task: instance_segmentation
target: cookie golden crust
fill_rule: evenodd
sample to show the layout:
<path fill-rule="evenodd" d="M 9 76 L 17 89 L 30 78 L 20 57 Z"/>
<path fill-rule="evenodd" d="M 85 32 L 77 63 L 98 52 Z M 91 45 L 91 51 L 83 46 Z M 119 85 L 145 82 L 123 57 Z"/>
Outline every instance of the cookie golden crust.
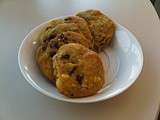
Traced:
<path fill-rule="evenodd" d="M 102 64 L 101 60 L 97 54 L 97 53 L 94 52 L 83 46 L 79 44 L 73 43 L 68 43 L 70 44 L 63 45 L 58 51 L 54 59 L 53 60 L 53 68 L 55 69 L 56 79 L 57 77 L 56 83 L 57 89 L 63 94 L 69 97 L 80 97 L 89 96 L 97 93 L 97 91 L 101 89 L 104 83 L 104 73 Z"/>
<path fill-rule="evenodd" d="M 91 32 L 93 38 L 94 44 L 94 49 L 99 52 L 100 51 L 107 45 L 110 45 L 112 41 L 115 31 L 115 25 L 111 19 L 110 19 L 102 13 L 100 11 L 96 10 L 86 10 L 88 11 L 83 11 L 78 13 L 77 16 L 81 17 L 86 20 L 89 26 L 89 28 Z"/>
<path fill-rule="evenodd" d="M 89 27 L 87 23 L 83 18 L 76 16 L 68 16 L 70 17 L 66 17 L 64 20 L 65 23 L 75 23 L 79 28 L 81 32 L 87 39 L 91 41 L 92 44 L 92 37 L 91 33 L 89 29 Z"/>
<path fill-rule="evenodd" d="M 37 48 L 36 55 L 36 60 L 39 67 L 41 71 L 46 78 L 48 78 L 48 80 L 54 83 L 55 83 L 55 81 L 54 70 L 52 66 L 53 66 L 52 57 L 44 51 L 42 46 L 41 46 Z"/>

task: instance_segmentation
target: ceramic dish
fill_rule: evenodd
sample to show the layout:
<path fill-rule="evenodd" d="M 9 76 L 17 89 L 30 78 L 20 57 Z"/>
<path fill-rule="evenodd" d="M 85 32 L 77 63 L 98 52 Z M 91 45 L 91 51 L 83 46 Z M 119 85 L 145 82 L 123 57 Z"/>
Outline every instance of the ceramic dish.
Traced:
<path fill-rule="evenodd" d="M 131 32 L 119 24 L 116 24 L 116 32 L 114 38 L 114 42 L 112 46 L 108 48 L 105 48 L 104 51 L 99 54 L 101 57 L 103 62 L 104 68 L 108 67 L 107 71 L 105 68 L 105 73 L 108 80 L 102 89 L 96 94 L 92 96 L 80 98 L 69 98 L 60 94 L 54 86 L 47 81 L 40 71 L 37 64 L 36 65 L 35 55 L 35 51 L 37 47 L 37 40 L 40 33 L 42 31 L 49 21 L 46 22 L 41 24 L 32 30 L 24 39 L 20 47 L 18 55 L 19 66 L 22 73 L 26 80 L 36 89 L 42 93 L 52 98 L 58 99 L 58 100 L 76 103 L 88 103 L 100 101 L 108 99 L 121 93 L 131 86 L 136 80 L 140 73 L 142 69 L 143 63 L 143 55 L 141 47 L 136 38 Z"/>

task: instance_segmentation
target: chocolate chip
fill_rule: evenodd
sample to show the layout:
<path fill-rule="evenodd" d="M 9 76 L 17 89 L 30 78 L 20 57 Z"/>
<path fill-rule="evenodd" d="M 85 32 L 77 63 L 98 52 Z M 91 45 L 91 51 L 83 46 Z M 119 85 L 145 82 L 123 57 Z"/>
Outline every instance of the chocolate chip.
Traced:
<path fill-rule="evenodd" d="M 64 54 L 60 57 L 63 59 L 69 59 L 70 57 L 70 55 L 68 54 Z"/>
<path fill-rule="evenodd" d="M 65 42 L 67 39 L 67 37 L 66 39 L 63 33 L 58 36 L 58 40 Z"/>
<path fill-rule="evenodd" d="M 59 38 L 64 39 L 64 34 L 63 33 L 59 35 Z"/>
<path fill-rule="evenodd" d="M 45 43 L 48 41 L 45 39 L 42 41 Z"/>
<path fill-rule="evenodd" d="M 46 46 L 42 46 L 42 50 L 45 51 L 46 50 Z"/>
<path fill-rule="evenodd" d="M 49 35 L 48 39 L 50 42 L 50 40 L 55 38 L 57 36 L 55 34 L 50 34 L 52 35 Z"/>
<path fill-rule="evenodd" d="M 49 52 L 50 57 L 53 57 L 55 54 L 55 52 Z"/>
<path fill-rule="evenodd" d="M 69 95 L 72 97 L 75 95 L 72 93 Z"/>
<path fill-rule="evenodd" d="M 64 19 L 65 21 L 72 20 L 72 18 L 70 17 L 68 17 Z"/>
<path fill-rule="evenodd" d="M 54 47 L 58 49 L 59 47 L 58 42 L 55 42 Z"/>
<path fill-rule="evenodd" d="M 49 26 L 45 29 L 47 30 L 52 28 L 53 27 Z"/>
<path fill-rule="evenodd" d="M 77 68 L 77 66 L 74 66 L 71 70 L 70 72 L 69 70 L 69 75 L 72 75 L 75 71 Z"/>
<path fill-rule="evenodd" d="M 76 76 L 76 79 L 81 86 L 82 84 L 82 82 L 84 78 L 84 75 L 82 74 L 80 74 Z"/>
<path fill-rule="evenodd" d="M 59 46 L 59 45 L 57 41 L 52 41 L 50 44 L 50 48 L 57 48 L 58 50 Z"/>

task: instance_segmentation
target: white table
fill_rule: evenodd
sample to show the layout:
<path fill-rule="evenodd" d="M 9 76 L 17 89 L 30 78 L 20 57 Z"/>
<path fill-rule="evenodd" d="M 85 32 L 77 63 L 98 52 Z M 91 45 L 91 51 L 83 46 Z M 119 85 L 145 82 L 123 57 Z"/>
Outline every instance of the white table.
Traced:
<path fill-rule="evenodd" d="M 160 22 L 154 9 L 149 0 L 0 0 L 0 65 L 0 120 L 90 120 L 88 119 L 95 120 L 155 120 L 160 102 L 160 26 Z M 135 34 L 142 46 L 144 54 L 144 65 L 143 70 L 139 78 L 128 90 L 114 98 L 99 103 L 87 104 L 72 104 L 55 100 L 43 95 L 37 91 L 30 85 L 27 82 L 23 77 L 20 72 L 18 64 L 17 55 L 18 49 L 22 41 L 29 31 L 36 26 L 41 23 L 54 17 L 73 14 L 80 10 L 88 9 L 89 8 L 96 8 L 102 10 L 115 20 L 126 27 Z"/>

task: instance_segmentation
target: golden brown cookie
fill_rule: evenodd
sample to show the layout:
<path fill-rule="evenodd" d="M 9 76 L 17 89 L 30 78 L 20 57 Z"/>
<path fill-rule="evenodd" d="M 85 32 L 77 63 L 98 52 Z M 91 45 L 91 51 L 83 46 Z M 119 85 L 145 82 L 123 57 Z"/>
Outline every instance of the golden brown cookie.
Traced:
<path fill-rule="evenodd" d="M 92 40 L 92 36 L 87 23 L 83 18 L 76 16 L 68 16 L 70 17 L 66 17 L 64 20 L 65 23 L 75 23 L 79 28 L 81 32 L 87 39 L 91 41 L 91 43 L 93 43 Z"/>
<path fill-rule="evenodd" d="M 101 51 L 106 45 L 110 45 L 112 41 L 115 31 L 115 25 L 111 19 L 110 19 L 102 13 L 100 11 L 96 10 L 86 10 L 88 11 L 83 11 L 78 13 L 77 16 L 84 18 L 87 22 L 89 26 L 89 28 L 93 37 L 94 45 L 94 49 L 97 51 Z"/>
<path fill-rule="evenodd" d="M 98 54 L 90 50 L 82 45 L 74 43 L 71 43 L 64 45 L 61 47 L 59 49 L 53 60 L 53 68 L 55 69 L 56 81 L 56 86 L 59 91 L 60 92 L 65 95 L 69 97 L 80 97 L 89 96 L 97 93 L 97 91 L 101 89 L 104 83 L 104 72 L 101 60 L 98 55 Z"/>
<path fill-rule="evenodd" d="M 39 67 L 42 73 L 43 73 L 46 78 L 48 78 L 48 80 L 54 83 L 55 83 L 55 79 L 54 75 L 53 64 L 52 57 L 48 54 L 47 53 L 44 49 L 43 46 L 41 46 L 37 48 L 36 55 L 36 60 Z"/>
<path fill-rule="evenodd" d="M 65 38 L 69 39 L 66 41 L 82 43 L 84 45 L 89 48 L 92 48 L 92 44 L 90 40 L 86 38 L 85 37 L 82 33 L 77 25 L 78 24 L 72 23 L 63 23 L 65 24 L 60 24 L 58 25 L 50 31 L 48 35 L 49 41 L 52 39 L 53 39 L 58 35 L 62 33 L 67 32 L 63 35 L 65 35 Z"/>
<path fill-rule="evenodd" d="M 91 45 L 89 40 L 87 39 L 81 34 L 75 32 L 69 31 L 65 32 L 62 32 L 64 33 L 58 34 L 53 40 L 52 38 L 48 44 L 46 51 L 47 52 L 53 57 L 56 53 L 57 51 L 62 45 L 70 43 L 78 43 L 83 45 L 88 48 L 92 47 L 89 45 Z"/>

